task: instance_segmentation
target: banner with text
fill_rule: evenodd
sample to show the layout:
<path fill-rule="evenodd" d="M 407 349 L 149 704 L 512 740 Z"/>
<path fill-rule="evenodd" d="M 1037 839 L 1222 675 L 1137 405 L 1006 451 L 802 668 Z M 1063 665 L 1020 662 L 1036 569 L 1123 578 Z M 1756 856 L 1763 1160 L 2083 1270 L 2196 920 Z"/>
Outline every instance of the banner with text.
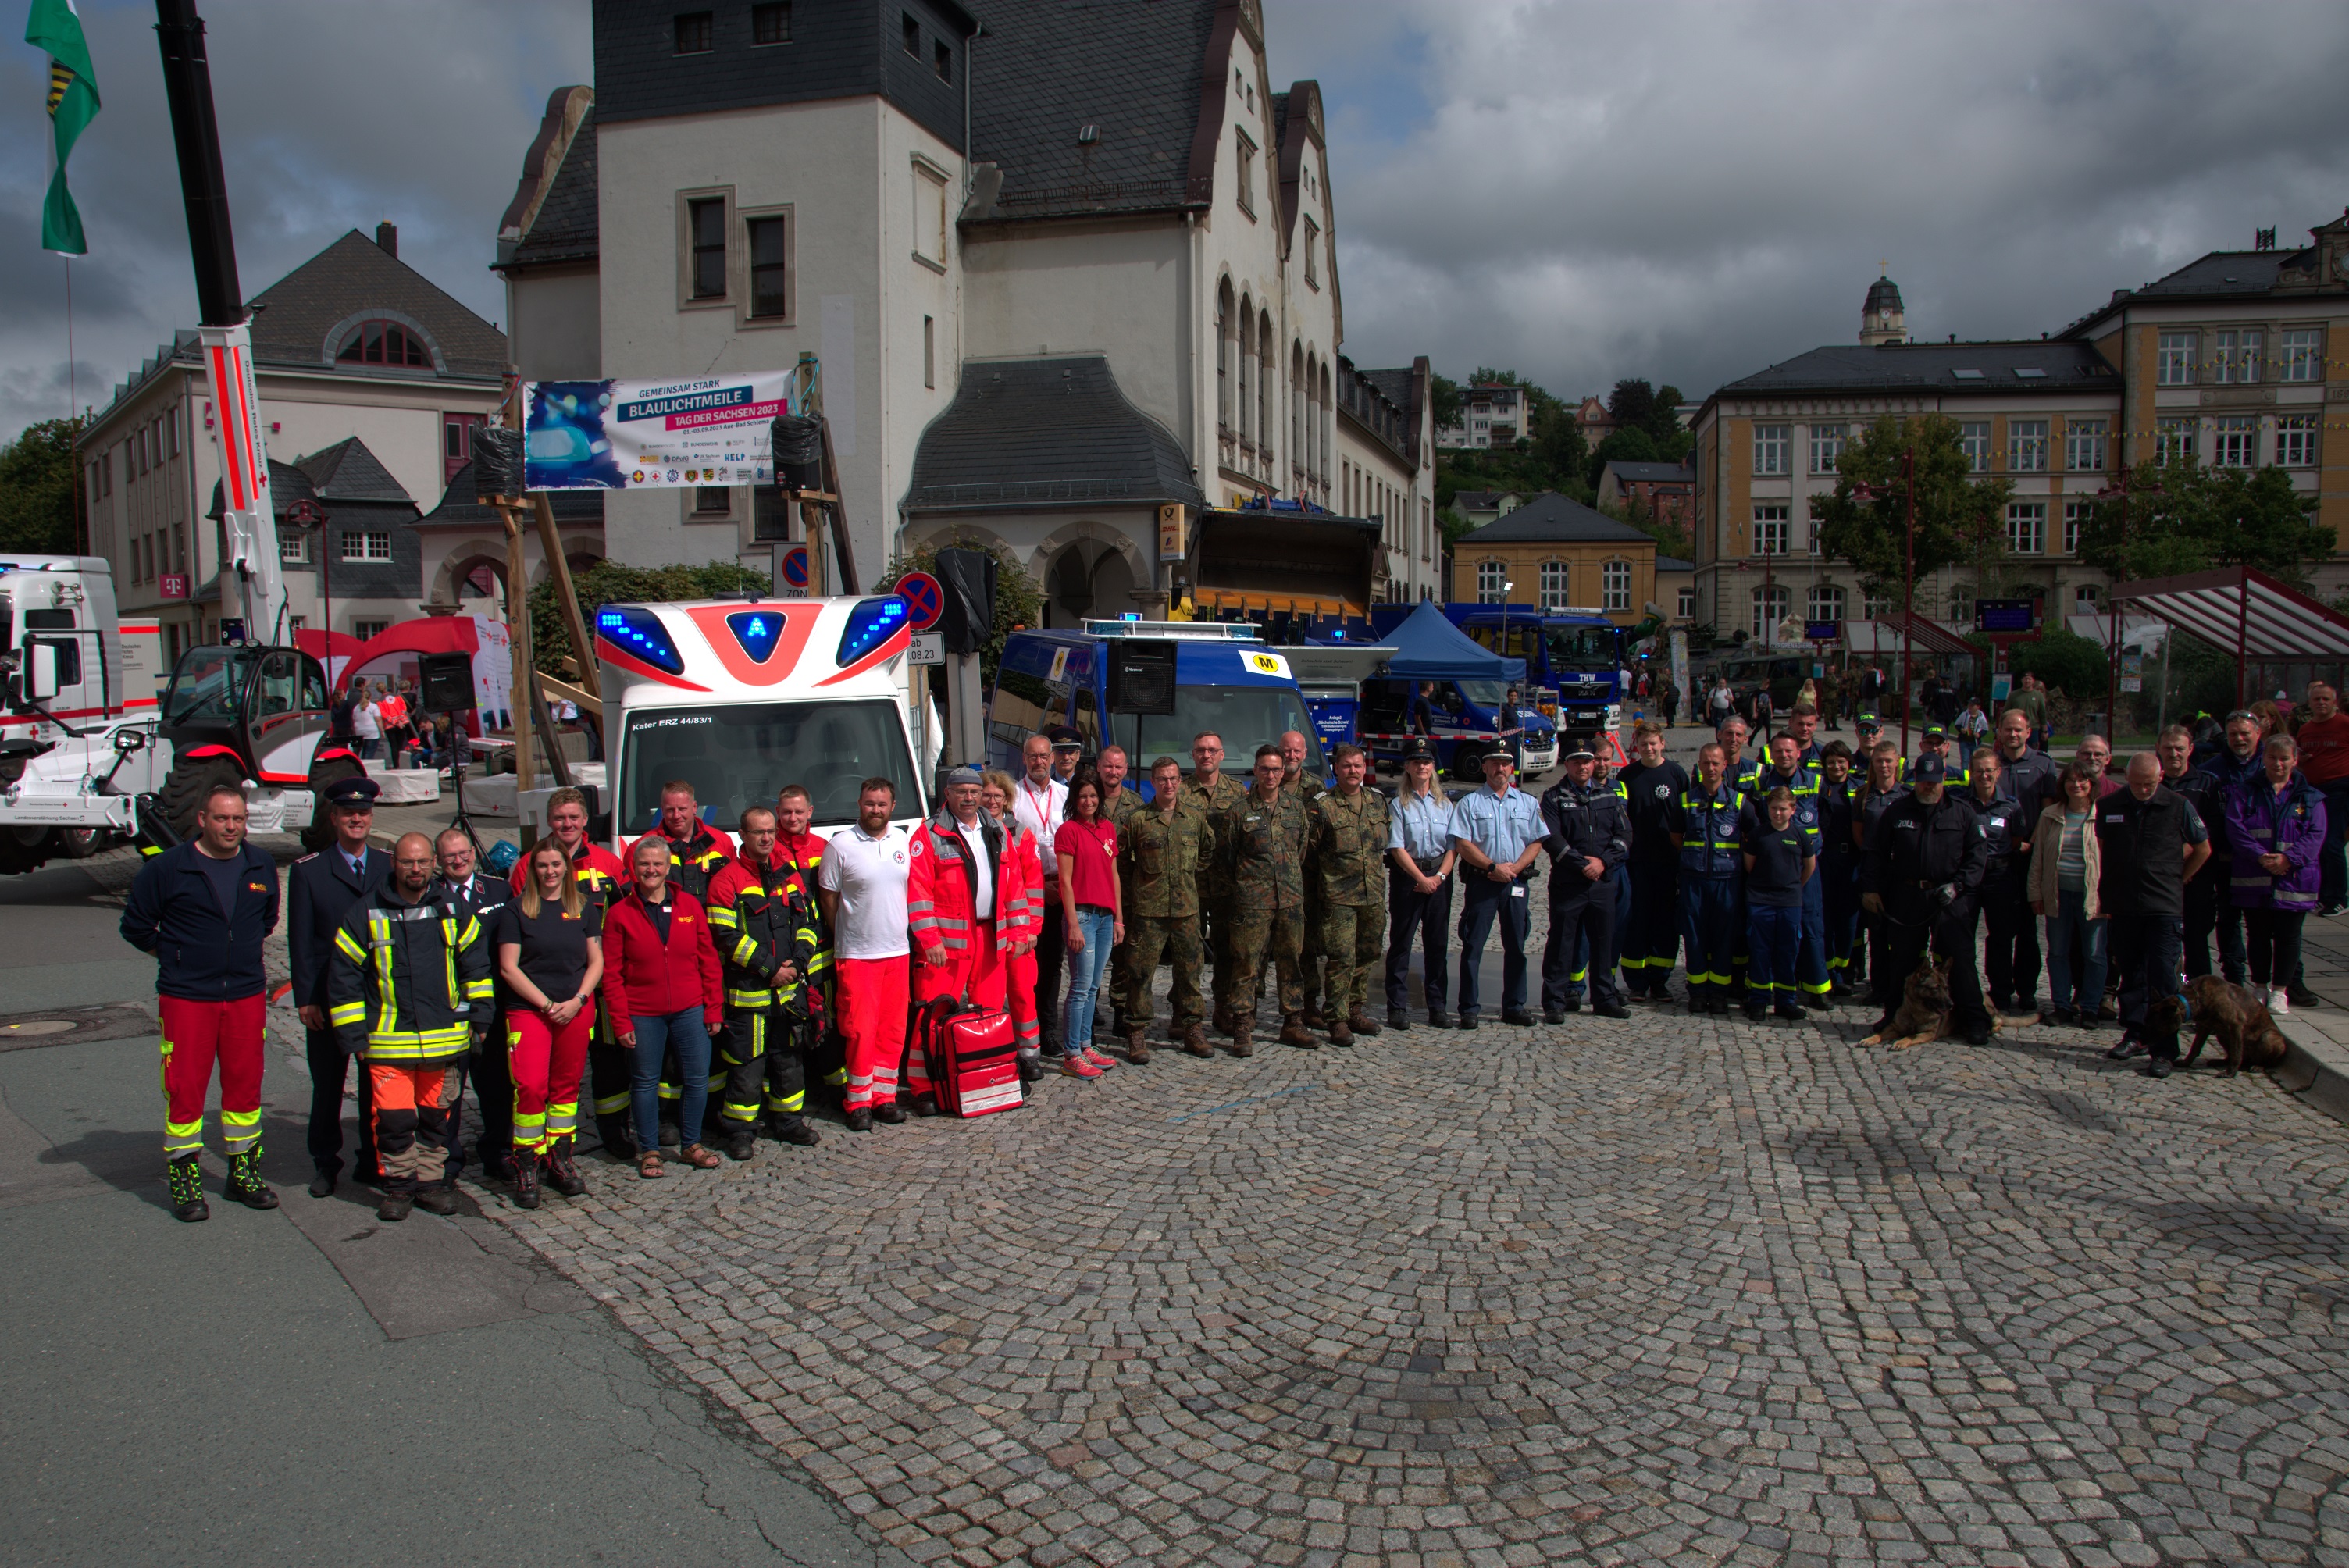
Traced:
<path fill-rule="evenodd" d="M 769 427 L 775 417 L 789 412 L 790 371 L 729 374 L 665 381 L 608 380 L 525 382 L 525 483 L 528 490 L 636 489 L 772 483 L 773 478 Z"/>

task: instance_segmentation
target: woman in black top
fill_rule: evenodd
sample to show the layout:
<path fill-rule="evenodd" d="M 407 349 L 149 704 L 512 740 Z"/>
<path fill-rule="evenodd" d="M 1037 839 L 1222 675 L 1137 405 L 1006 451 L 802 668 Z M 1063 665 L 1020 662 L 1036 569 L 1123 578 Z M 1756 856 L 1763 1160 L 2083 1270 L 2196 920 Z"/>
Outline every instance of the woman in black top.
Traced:
<path fill-rule="evenodd" d="M 517 1202 L 524 1208 L 538 1207 L 540 1166 L 559 1192 L 574 1197 L 586 1191 L 572 1152 L 579 1093 L 595 1016 L 594 1005 L 602 976 L 601 906 L 584 897 L 566 853 L 557 842 L 546 839 L 533 849 L 522 892 L 501 909 L 493 939 L 504 1010 L 513 1094 L 513 1169 Z"/>
<path fill-rule="evenodd" d="M 1783 787 L 1772 789 L 1764 801 L 1764 820 L 1749 830 L 1744 847 L 1749 924 L 1748 1017 L 1759 1020 L 1773 999 L 1779 1017 L 1800 1020 L 1804 1013 L 1796 1002 L 1795 965 L 1800 939 L 1804 885 L 1816 871 L 1816 854 L 1805 830 L 1795 823 L 1795 801 L 1791 791 Z"/>

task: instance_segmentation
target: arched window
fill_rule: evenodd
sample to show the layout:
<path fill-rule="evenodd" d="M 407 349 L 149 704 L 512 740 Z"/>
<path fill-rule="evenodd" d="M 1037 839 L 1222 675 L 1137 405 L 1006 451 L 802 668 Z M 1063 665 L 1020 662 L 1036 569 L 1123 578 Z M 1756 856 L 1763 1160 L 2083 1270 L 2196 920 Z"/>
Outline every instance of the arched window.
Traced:
<path fill-rule="evenodd" d="M 1331 471 L 1331 450 L 1334 444 L 1334 410 L 1331 373 L 1329 363 L 1324 361 L 1320 372 L 1319 416 L 1319 476 L 1325 488 L 1330 483 Z"/>
<path fill-rule="evenodd" d="M 398 323 L 379 320 L 364 322 L 352 330 L 336 354 L 336 363 L 432 367 L 434 363 L 430 347 L 418 332 Z"/>
<path fill-rule="evenodd" d="M 1257 429 L 1255 418 L 1256 343 L 1255 316 L 1251 301 L 1244 295 L 1240 302 L 1237 344 L 1238 363 L 1237 371 L 1238 422 L 1239 438 L 1243 444 L 1254 444 Z"/>
<path fill-rule="evenodd" d="M 1478 563 L 1477 572 L 1478 602 L 1482 603 L 1499 603 L 1504 602 L 1506 587 L 1504 562 L 1496 560 L 1487 560 Z"/>
<path fill-rule="evenodd" d="M 1539 603 L 1543 609 L 1562 609 L 1570 603 L 1570 572 L 1568 562 L 1553 560 L 1545 562 L 1539 567 Z"/>
<path fill-rule="evenodd" d="M 1842 621 L 1845 617 L 1847 602 L 1845 589 L 1834 584 L 1818 584 L 1812 587 L 1808 595 L 1806 619 L 1814 621 Z"/>
<path fill-rule="evenodd" d="M 1219 285 L 1217 300 L 1216 333 L 1217 414 L 1219 429 L 1227 435 L 1232 431 L 1234 416 L 1232 386 L 1234 346 L 1233 295 L 1229 281 L 1226 280 Z"/>
<path fill-rule="evenodd" d="M 1305 439 L 1308 367 L 1301 345 L 1292 341 L 1289 377 L 1289 453 L 1295 488 L 1301 493 L 1309 453 Z"/>
<path fill-rule="evenodd" d="M 1268 480 L 1274 472 L 1275 388 L 1278 379 L 1277 346 L 1272 322 L 1268 309 L 1260 313 L 1257 337 L 1259 357 L 1257 371 L 1257 427 L 1261 434 L 1263 472 Z"/>
<path fill-rule="evenodd" d="M 1775 646 L 1776 626 L 1789 613 L 1791 599 L 1790 592 L 1786 587 L 1774 585 L 1767 587 L 1756 587 L 1752 593 L 1753 612 L 1752 636 Z"/>
<path fill-rule="evenodd" d="M 1617 559 L 1603 563 L 1601 573 L 1601 608 L 1609 611 L 1629 611 L 1632 606 L 1632 568 L 1628 561 Z"/>
<path fill-rule="evenodd" d="M 2073 613 L 2080 614 L 2095 614 L 2100 613 L 2100 597 L 2097 586 L 2090 583 L 2077 584 L 2074 591 Z"/>

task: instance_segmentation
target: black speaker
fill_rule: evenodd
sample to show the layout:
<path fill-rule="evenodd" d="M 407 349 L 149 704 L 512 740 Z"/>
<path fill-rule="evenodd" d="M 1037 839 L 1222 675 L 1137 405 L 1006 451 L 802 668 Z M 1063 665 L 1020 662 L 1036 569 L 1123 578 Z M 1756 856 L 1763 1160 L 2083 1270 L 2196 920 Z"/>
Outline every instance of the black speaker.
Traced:
<path fill-rule="evenodd" d="M 777 486 L 792 490 L 822 490 L 822 422 L 817 417 L 780 415 L 771 424 L 770 440 Z"/>
<path fill-rule="evenodd" d="M 944 591 L 943 612 L 939 624 L 946 652 L 958 655 L 977 652 L 988 639 L 993 631 L 998 567 L 996 558 L 988 552 L 951 547 L 936 552 L 935 573 Z"/>
<path fill-rule="evenodd" d="M 1164 640 L 1120 641 L 1108 642 L 1107 693 L 1110 711 L 1118 714 L 1173 715 L 1176 710 L 1176 643 Z"/>
<path fill-rule="evenodd" d="M 423 712 L 460 712 L 474 709 L 476 701 L 470 655 L 460 653 L 420 655 L 419 661 L 420 696 L 419 707 Z"/>

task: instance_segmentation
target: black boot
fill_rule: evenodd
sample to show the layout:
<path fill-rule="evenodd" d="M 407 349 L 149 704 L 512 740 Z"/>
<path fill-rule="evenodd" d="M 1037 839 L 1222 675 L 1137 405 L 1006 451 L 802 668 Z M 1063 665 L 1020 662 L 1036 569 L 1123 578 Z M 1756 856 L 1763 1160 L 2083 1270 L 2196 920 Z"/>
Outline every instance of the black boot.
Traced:
<path fill-rule="evenodd" d="M 539 1158 L 534 1150 L 516 1150 L 510 1159 L 511 1178 L 517 1205 L 529 1211 L 540 1208 L 542 1198 L 539 1178 Z"/>
<path fill-rule="evenodd" d="M 544 1168 L 547 1183 L 564 1197 L 577 1197 L 587 1191 L 587 1186 L 576 1165 L 573 1151 L 573 1139 L 566 1135 L 554 1142 L 544 1157 Z"/>
<path fill-rule="evenodd" d="M 812 1147 L 821 1143 L 820 1136 L 814 1129 L 808 1125 L 803 1116 L 792 1114 L 776 1118 L 771 1125 L 771 1136 L 780 1140 L 795 1146 Z"/>
<path fill-rule="evenodd" d="M 200 1155 L 191 1153 L 170 1161 L 167 1166 L 167 1180 L 175 1219 L 188 1222 L 201 1222 L 209 1219 L 209 1207 L 202 1193 Z"/>
<path fill-rule="evenodd" d="M 414 1207 L 415 1196 L 414 1191 L 397 1189 L 388 1189 L 383 1191 L 377 1212 L 379 1221 L 388 1222 L 403 1222 Z"/>
<path fill-rule="evenodd" d="M 755 1152 L 755 1134 L 749 1127 L 738 1127 L 730 1131 L 725 1149 L 728 1158 L 740 1161 L 750 1161 Z"/>
<path fill-rule="evenodd" d="M 278 1196 L 259 1177 L 258 1165 L 261 1150 L 257 1143 L 244 1151 L 230 1156 L 224 1195 L 251 1208 L 264 1211 L 279 1207 Z"/>

